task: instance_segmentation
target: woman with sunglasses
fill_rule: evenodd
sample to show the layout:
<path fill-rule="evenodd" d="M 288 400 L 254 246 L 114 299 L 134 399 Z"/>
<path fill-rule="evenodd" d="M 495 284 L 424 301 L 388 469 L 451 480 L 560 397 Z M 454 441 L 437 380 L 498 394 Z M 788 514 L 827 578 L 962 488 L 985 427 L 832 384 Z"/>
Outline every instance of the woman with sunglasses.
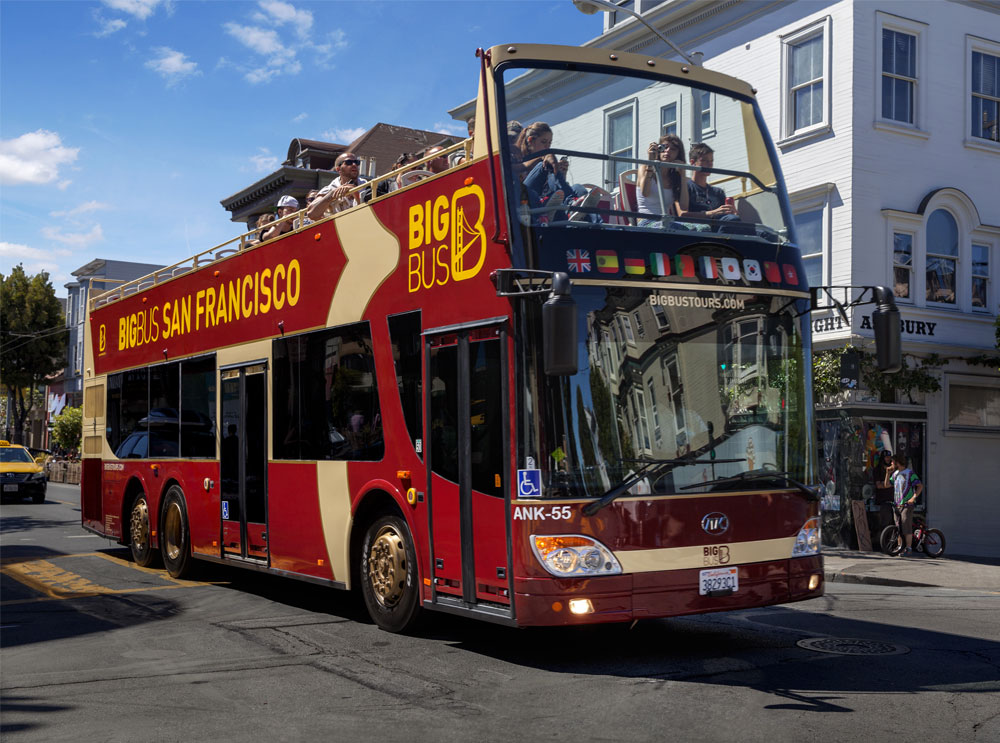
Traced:
<path fill-rule="evenodd" d="M 650 218 L 640 220 L 640 226 L 656 225 L 665 216 L 678 214 L 678 209 L 686 210 L 688 206 L 688 194 L 686 173 L 682 170 L 671 168 L 664 168 L 643 164 L 638 169 L 636 200 L 639 213 L 660 216 L 656 219 Z M 685 152 L 683 143 L 677 135 L 669 134 L 661 137 L 657 143 L 650 143 L 647 152 L 648 158 L 656 162 L 685 162 Z"/>

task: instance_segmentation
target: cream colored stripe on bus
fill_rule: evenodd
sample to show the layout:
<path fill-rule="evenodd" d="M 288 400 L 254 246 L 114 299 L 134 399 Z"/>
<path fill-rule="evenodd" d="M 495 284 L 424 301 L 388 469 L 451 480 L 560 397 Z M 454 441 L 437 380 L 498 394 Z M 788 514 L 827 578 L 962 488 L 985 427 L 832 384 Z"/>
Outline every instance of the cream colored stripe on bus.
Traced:
<path fill-rule="evenodd" d="M 704 545 L 644 550 L 619 551 L 613 553 L 621 565 L 624 573 L 634 573 L 699 568 L 713 568 L 784 559 L 790 558 L 795 541 L 795 536 L 774 539 L 729 543 L 717 545 Z M 726 546 L 729 550 L 729 561 L 722 565 L 716 563 L 706 563 L 704 556 L 704 548 L 713 546 Z"/>

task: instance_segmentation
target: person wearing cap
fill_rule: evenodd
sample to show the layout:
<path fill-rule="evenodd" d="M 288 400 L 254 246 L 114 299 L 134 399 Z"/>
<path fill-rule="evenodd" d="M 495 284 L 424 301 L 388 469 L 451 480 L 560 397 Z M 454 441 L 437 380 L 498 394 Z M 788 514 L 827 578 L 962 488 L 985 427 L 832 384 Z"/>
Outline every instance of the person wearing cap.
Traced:
<path fill-rule="evenodd" d="M 289 195 L 284 195 L 277 201 L 277 219 L 281 220 L 297 211 L 299 207 L 298 200 Z M 262 240 L 270 240 L 294 229 L 291 219 L 281 221 L 277 221 L 263 233 Z"/>
<path fill-rule="evenodd" d="M 360 159 L 355 153 L 344 152 L 337 157 L 335 166 L 338 176 L 329 184 L 319 191 L 318 196 L 307 209 L 306 216 L 312 220 L 317 220 L 352 207 L 371 198 L 371 188 L 366 189 L 358 193 L 347 195 L 350 191 L 367 182 L 365 178 L 359 174 L 360 168 Z"/>

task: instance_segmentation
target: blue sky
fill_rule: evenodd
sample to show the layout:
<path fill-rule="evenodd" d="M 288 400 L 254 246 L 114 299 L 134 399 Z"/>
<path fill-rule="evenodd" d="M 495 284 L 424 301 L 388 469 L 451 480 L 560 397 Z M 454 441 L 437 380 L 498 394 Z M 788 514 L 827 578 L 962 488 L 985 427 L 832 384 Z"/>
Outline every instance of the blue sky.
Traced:
<path fill-rule="evenodd" d="M 0 273 L 21 262 L 30 275 L 46 269 L 60 297 L 72 271 L 97 257 L 170 265 L 241 232 L 218 202 L 274 170 L 283 160 L 291 138 L 301 137 L 346 143 L 378 121 L 460 134 L 465 126 L 448 118 L 447 109 L 474 96 L 479 77 L 475 48 L 516 41 L 578 45 L 601 33 L 601 17 L 581 15 L 568 0 L 393 1 L 261 2 L 196 2 L 192 0 L 117 0 L 87 1 L 0 0 Z"/>

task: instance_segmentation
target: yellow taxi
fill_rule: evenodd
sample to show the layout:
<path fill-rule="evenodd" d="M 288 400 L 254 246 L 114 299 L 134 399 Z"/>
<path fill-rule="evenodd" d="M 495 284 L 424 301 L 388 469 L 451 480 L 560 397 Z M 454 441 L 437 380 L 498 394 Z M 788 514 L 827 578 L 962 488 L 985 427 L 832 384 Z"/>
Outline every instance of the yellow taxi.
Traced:
<path fill-rule="evenodd" d="M 47 479 L 43 466 L 34 460 L 27 448 L 19 445 L 14 445 L 5 440 L 0 440 L 0 490 L 0 494 L 3 498 L 12 497 L 22 498 L 30 495 L 34 503 L 44 503 L 47 484 Z"/>

